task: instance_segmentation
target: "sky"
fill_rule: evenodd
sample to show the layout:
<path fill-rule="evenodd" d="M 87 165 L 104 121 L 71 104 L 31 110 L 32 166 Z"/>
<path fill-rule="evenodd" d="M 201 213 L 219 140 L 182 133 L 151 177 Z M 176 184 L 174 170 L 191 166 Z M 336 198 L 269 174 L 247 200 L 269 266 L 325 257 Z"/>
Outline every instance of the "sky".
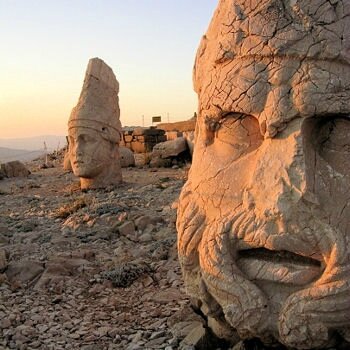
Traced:
<path fill-rule="evenodd" d="M 152 116 L 162 115 L 162 120 L 172 122 L 191 118 L 197 108 L 197 97 L 193 91 L 192 82 L 192 71 L 195 55 L 201 36 L 205 33 L 217 4 L 217 0 L 34 0 L 0 0 L 0 70 L 1 74 L 0 87 L 0 138 L 11 138 L 30 137 L 40 135 L 65 135 L 67 131 L 67 122 L 71 111 L 78 101 L 88 60 L 93 57 L 100 57 L 112 68 L 120 84 L 119 94 L 122 126 L 141 125 L 144 115 L 144 125 L 150 125 Z"/>

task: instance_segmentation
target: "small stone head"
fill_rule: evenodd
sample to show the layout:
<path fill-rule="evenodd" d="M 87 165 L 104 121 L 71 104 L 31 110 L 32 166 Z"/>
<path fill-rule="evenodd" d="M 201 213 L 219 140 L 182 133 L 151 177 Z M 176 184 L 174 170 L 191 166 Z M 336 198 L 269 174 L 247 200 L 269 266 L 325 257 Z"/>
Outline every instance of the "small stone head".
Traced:
<path fill-rule="evenodd" d="M 188 180 L 181 194 L 177 225 L 179 257 L 187 290 L 208 317 L 209 324 L 216 334 L 233 342 L 240 338 L 258 337 L 266 344 L 281 343 L 290 348 L 305 349 L 322 348 L 350 340 L 350 50 L 350 1 L 265 0 L 261 1 L 221 0 L 198 50 L 194 72 L 194 85 L 199 97 L 199 105 L 193 161 Z"/>
<path fill-rule="evenodd" d="M 69 143 L 69 155 L 72 168 L 75 175 L 81 178 L 81 189 L 94 188 L 101 188 L 120 183 L 122 179 L 119 152 L 118 153 L 121 131 L 121 126 L 119 118 L 120 114 L 118 100 L 118 96 L 119 86 L 112 71 L 102 60 L 95 58 L 90 61 L 87 70 L 83 87 L 78 104 L 73 110 L 70 117 L 68 125 Z"/>

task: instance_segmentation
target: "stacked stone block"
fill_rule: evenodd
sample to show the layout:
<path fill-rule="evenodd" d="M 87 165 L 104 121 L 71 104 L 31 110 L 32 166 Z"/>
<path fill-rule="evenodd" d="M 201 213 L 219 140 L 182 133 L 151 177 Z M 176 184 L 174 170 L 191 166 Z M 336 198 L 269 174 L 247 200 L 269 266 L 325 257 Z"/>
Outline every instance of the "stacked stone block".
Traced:
<path fill-rule="evenodd" d="M 124 131 L 123 138 L 125 147 L 129 148 L 135 153 L 147 153 L 152 152 L 154 146 L 159 143 L 164 142 L 167 140 L 164 130 L 159 129 L 152 127 L 148 128 L 135 128 L 133 131 L 129 130 Z"/>

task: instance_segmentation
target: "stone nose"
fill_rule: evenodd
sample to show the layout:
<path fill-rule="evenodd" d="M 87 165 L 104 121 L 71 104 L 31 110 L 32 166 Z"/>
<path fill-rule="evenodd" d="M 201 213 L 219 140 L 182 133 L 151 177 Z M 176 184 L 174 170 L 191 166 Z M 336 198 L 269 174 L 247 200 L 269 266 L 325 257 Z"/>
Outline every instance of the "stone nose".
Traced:
<path fill-rule="evenodd" d="M 270 215 L 283 217 L 287 219 L 306 206 L 301 204 L 307 202 L 317 205 L 318 201 L 317 196 L 313 193 L 312 179 L 314 174 L 312 174 L 313 168 L 309 164 L 307 147 L 303 139 L 300 128 L 288 134 L 283 134 L 273 139 L 265 140 L 260 150 L 254 171 L 251 178 L 250 185 L 247 191 L 251 194 L 244 196 L 245 205 L 250 205 L 253 200 L 256 210 L 265 216 Z"/>
<path fill-rule="evenodd" d="M 73 152 L 77 157 L 81 157 L 83 154 L 83 147 L 81 142 L 76 142 L 74 147 Z"/>

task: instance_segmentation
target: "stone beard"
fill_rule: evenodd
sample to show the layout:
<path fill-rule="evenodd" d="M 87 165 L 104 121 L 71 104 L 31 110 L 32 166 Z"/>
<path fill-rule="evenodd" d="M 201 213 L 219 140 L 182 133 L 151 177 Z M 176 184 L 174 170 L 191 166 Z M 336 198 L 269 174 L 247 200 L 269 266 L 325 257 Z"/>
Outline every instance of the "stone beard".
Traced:
<path fill-rule="evenodd" d="M 217 335 L 234 343 L 239 339 L 258 337 L 266 344 L 281 343 L 288 347 L 300 349 L 325 348 L 350 342 L 350 94 L 349 24 L 350 1 L 337 1 L 333 4 L 319 1 L 258 1 L 252 10 L 246 1 L 221 0 L 207 33 L 203 38 L 197 55 L 194 73 L 194 82 L 199 101 L 195 148 L 189 178 L 181 194 L 177 220 L 179 257 L 187 290 L 208 317 L 209 325 Z"/>

